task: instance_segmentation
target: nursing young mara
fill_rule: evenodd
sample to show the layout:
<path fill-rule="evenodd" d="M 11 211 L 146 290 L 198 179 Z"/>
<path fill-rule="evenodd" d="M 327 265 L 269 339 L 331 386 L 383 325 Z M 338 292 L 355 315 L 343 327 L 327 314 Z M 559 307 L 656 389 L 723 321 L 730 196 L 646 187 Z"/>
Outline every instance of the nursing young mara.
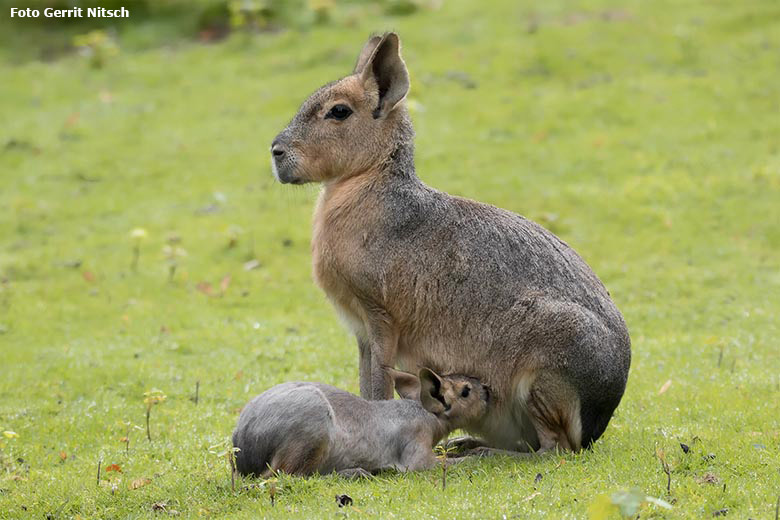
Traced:
<path fill-rule="evenodd" d="M 353 73 L 316 91 L 272 143 L 272 165 L 279 182 L 295 184 L 318 182 L 324 184 L 315 211 L 312 245 L 314 277 L 358 339 L 360 359 L 360 393 L 368 399 L 392 399 L 393 384 L 387 368 L 396 366 L 413 373 L 426 366 L 442 374 L 469 374 L 492 390 L 490 409 L 482 420 L 469 428 L 491 447 L 519 451 L 559 448 L 578 450 L 589 445 L 603 433 L 625 390 L 630 361 L 630 340 L 625 322 L 600 280 L 577 253 L 549 231 L 515 213 L 429 188 L 415 175 L 413 129 L 404 101 L 411 85 L 396 33 L 372 37 L 362 49 Z"/>

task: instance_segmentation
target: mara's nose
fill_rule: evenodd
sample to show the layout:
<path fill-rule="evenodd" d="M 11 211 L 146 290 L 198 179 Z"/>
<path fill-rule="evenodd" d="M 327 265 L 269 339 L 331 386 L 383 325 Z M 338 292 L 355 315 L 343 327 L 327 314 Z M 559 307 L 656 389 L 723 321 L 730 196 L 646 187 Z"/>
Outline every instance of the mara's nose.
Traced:
<path fill-rule="evenodd" d="M 271 147 L 271 152 L 273 157 L 278 160 L 282 158 L 285 155 L 286 151 L 284 147 L 284 146 L 277 142 L 274 142 Z"/>

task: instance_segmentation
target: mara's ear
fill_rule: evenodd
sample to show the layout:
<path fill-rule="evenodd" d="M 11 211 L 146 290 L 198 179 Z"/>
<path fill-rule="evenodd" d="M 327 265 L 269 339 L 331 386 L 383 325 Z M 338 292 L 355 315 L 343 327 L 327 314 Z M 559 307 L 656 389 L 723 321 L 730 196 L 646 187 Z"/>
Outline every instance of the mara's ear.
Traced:
<path fill-rule="evenodd" d="M 421 387 L 420 392 L 420 400 L 424 408 L 430 412 L 438 415 L 446 410 L 442 393 L 442 380 L 436 373 L 431 370 L 426 368 L 422 368 L 419 373 L 419 378 Z"/>
<path fill-rule="evenodd" d="M 368 61 L 373 54 L 377 46 L 382 39 L 382 36 L 376 35 L 370 38 L 364 46 L 360 53 L 354 68 L 353 74 L 357 74 L 362 73 Z"/>
<path fill-rule="evenodd" d="M 392 369 L 387 369 L 388 372 L 393 380 L 395 388 L 400 397 L 404 399 L 419 400 L 420 394 L 420 381 L 416 375 Z"/>
<path fill-rule="evenodd" d="M 361 79 L 366 90 L 373 89 L 378 90 L 378 103 L 373 113 L 375 119 L 386 116 L 403 100 L 409 91 L 410 83 L 408 72 L 400 53 L 400 39 L 396 33 L 387 33 L 382 37 L 369 57 L 361 73 Z"/>

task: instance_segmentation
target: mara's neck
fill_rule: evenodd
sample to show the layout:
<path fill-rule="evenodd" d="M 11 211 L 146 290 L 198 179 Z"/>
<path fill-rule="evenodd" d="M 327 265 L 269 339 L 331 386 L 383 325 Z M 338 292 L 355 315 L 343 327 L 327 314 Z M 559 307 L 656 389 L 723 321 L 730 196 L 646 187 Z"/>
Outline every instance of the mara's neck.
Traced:
<path fill-rule="evenodd" d="M 365 171 L 348 176 L 334 179 L 324 182 L 322 196 L 328 199 L 343 193 L 350 193 L 354 194 L 355 190 L 360 190 L 364 188 L 377 187 L 390 184 L 420 183 L 416 175 L 414 163 L 414 146 L 412 142 L 398 143 L 394 149 L 383 162 Z"/>
<path fill-rule="evenodd" d="M 417 180 L 414 161 L 414 142 L 410 139 L 408 140 L 399 140 L 394 149 L 385 161 L 381 166 L 381 174 L 389 177 Z"/>
<path fill-rule="evenodd" d="M 435 427 L 433 441 L 433 445 L 435 445 L 449 434 L 455 428 L 451 428 L 448 422 L 442 420 L 435 416 L 436 415 L 431 414 L 435 421 Z"/>

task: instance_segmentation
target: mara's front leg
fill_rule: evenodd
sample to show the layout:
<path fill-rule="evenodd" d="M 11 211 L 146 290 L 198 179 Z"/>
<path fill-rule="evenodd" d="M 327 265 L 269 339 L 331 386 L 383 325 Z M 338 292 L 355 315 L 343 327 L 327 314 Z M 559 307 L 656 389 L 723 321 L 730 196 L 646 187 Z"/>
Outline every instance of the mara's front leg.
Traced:
<path fill-rule="evenodd" d="M 392 378 L 386 370 L 395 366 L 399 333 L 397 328 L 392 319 L 383 312 L 376 312 L 368 317 L 366 325 L 367 339 L 359 340 L 360 354 L 360 382 L 361 396 L 371 400 L 385 400 L 393 398 L 393 387 Z"/>
<path fill-rule="evenodd" d="M 359 359 L 359 372 L 360 394 L 363 399 L 372 399 L 373 394 L 371 382 L 372 380 L 372 374 L 371 369 L 372 365 L 371 352 L 371 341 L 364 338 L 358 337 Z"/>

